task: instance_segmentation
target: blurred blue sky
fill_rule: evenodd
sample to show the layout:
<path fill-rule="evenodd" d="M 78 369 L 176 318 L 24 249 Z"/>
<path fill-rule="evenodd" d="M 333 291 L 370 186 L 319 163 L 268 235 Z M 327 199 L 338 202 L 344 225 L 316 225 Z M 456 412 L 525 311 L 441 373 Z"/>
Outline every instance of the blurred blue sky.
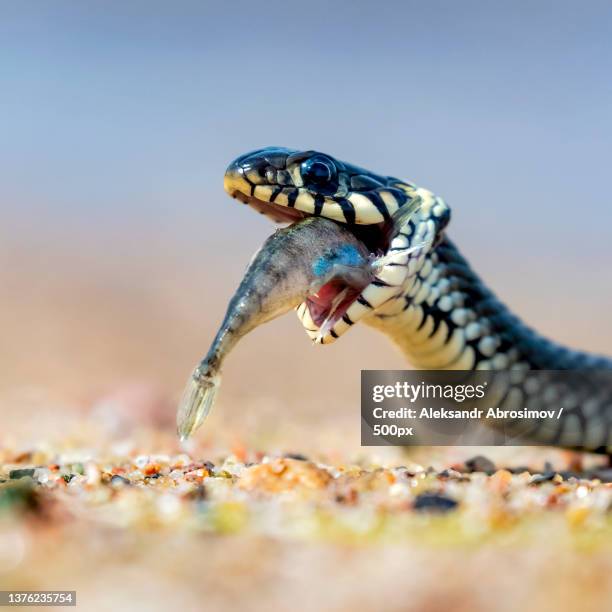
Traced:
<path fill-rule="evenodd" d="M 226 207 L 221 214 L 249 224 L 248 218 L 227 206 L 221 191 L 223 167 L 242 151 L 270 144 L 319 149 L 382 172 L 407 177 L 448 197 L 462 222 L 473 223 L 476 210 L 486 218 L 498 215 L 509 222 L 522 207 L 543 224 L 553 220 L 560 206 L 568 214 L 578 206 L 612 220 L 608 183 L 612 114 L 611 44 L 612 8 L 608 2 L 332 2 L 149 2 L 4 2 L 0 11 L 1 140 L 0 155 L 0 193 L 4 206 L 29 207 L 53 216 L 115 223 L 117 213 L 167 221 L 168 215 L 191 216 L 196 209 Z"/>

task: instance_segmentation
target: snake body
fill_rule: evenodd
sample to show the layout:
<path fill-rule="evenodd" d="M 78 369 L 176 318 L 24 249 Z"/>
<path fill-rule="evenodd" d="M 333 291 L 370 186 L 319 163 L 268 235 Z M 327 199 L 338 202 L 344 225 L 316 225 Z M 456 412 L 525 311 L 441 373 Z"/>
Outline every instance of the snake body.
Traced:
<path fill-rule="evenodd" d="M 389 260 L 331 328 L 322 333 L 304 302 L 296 311 L 310 338 L 321 344 L 332 343 L 360 320 L 386 334 L 402 351 L 413 366 L 420 369 L 489 370 L 511 370 L 520 380 L 531 370 L 607 370 L 612 368 L 612 359 L 564 347 L 543 337 L 524 324 L 500 302 L 474 271 L 445 233 L 450 217 L 450 208 L 442 198 L 410 182 L 374 173 L 315 151 L 301 152 L 282 148 L 270 147 L 240 156 L 228 168 L 225 175 L 225 190 L 232 196 L 277 221 L 291 221 L 308 215 L 319 215 L 347 225 L 374 250 L 385 253 L 396 251 L 404 255 Z M 531 437 L 563 445 L 607 452 L 612 446 L 612 388 L 593 397 L 592 388 L 561 397 L 568 409 L 552 440 L 535 430 Z M 398 211 L 416 201 L 419 205 L 417 212 L 397 224 Z M 519 395 L 511 398 L 518 406 L 529 392 L 519 385 Z"/>

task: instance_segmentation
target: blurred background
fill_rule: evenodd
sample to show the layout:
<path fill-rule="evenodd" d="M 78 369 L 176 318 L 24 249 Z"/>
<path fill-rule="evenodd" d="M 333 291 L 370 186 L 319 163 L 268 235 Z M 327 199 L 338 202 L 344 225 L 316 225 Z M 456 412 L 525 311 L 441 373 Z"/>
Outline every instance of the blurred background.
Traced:
<path fill-rule="evenodd" d="M 222 189 L 223 169 L 238 154 L 267 145 L 317 149 L 376 171 L 409 179 L 446 197 L 454 213 L 449 233 L 500 297 L 533 327 L 572 346 L 612 354 L 610 262 L 612 207 L 609 184 L 612 128 L 612 14 L 609 3 L 560 1 L 499 3 L 403 2 L 157 2 L 149 0 L 117 3 L 41 2 L 4 3 L 0 9 L 0 287 L 0 332 L 0 391 L 5 423 L 54 421 L 64 408 L 87 412 L 112 401 L 172 428 L 174 404 L 192 368 L 207 349 L 250 256 L 273 229 L 269 222 L 229 199 Z M 333 346 L 312 348 L 295 316 L 288 316 L 255 331 L 231 354 L 219 402 L 200 438 L 206 441 L 223 423 L 248 442 L 305 446 L 304 427 L 311 426 L 324 444 L 330 435 L 359 448 L 359 370 L 406 367 L 387 339 L 361 325 Z M 281 441 L 273 437 L 279 424 L 288 429 Z"/>
<path fill-rule="evenodd" d="M 558 0 L 495 2 L 321 0 L 246 2 L 128 0 L 120 1 L 0 2 L 0 458 L 30 457 L 34 465 L 59 452 L 80 457 L 180 452 L 174 433 L 175 404 L 193 367 L 205 353 L 251 255 L 274 229 L 269 222 L 223 194 L 223 170 L 236 155 L 268 145 L 320 150 L 378 172 L 406 178 L 443 195 L 454 209 L 449 233 L 499 296 L 533 327 L 571 346 L 612 354 L 610 143 L 612 139 L 612 10 L 609 2 Z M 243 609 L 246 596 L 251 609 L 380 609 L 380 593 L 389 593 L 387 609 L 467 610 L 602 610 L 609 604 L 610 551 L 570 548 L 555 520 L 523 540 L 484 541 L 469 549 L 403 542 L 375 548 L 304 542 L 254 533 L 226 536 L 173 529 L 112 528 L 96 520 L 95 508 L 67 500 L 65 521 L 38 524 L 0 521 L 0 582 L 4 588 L 77 588 L 80 605 L 92 609 L 168 610 L 170 602 L 186 610 Z M 359 370 L 407 367 L 383 336 L 360 325 L 331 347 L 312 347 L 295 316 L 289 315 L 257 330 L 239 344 L 228 361 L 218 404 L 190 450 L 191 456 L 216 461 L 233 452 L 240 460 L 292 450 L 339 466 L 365 455 L 375 465 L 379 449 L 360 449 Z M 483 452 L 501 465 L 542 466 L 551 449 L 478 449 L 425 449 L 423 458 L 380 454 L 381 462 L 450 465 L 458 456 Z M 127 510 L 111 514 L 122 522 Z"/>

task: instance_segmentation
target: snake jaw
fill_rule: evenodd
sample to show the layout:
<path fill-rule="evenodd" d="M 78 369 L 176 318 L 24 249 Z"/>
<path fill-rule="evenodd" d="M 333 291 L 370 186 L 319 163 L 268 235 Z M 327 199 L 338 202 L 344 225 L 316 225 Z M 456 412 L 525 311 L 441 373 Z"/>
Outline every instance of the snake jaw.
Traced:
<path fill-rule="evenodd" d="M 257 189 L 260 196 L 271 196 L 274 183 L 268 181 L 277 177 L 276 173 L 270 173 L 269 167 L 264 164 L 250 165 L 241 161 L 245 156 L 239 158 L 228 167 L 224 177 L 224 189 L 231 197 L 249 206 L 258 212 L 278 223 L 293 222 L 307 216 L 298 210 L 277 204 L 266 199 L 257 198 L 254 194 Z"/>
<path fill-rule="evenodd" d="M 297 309 L 299 317 L 307 332 L 315 344 L 329 344 L 340 336 L 336 330 L 340 326 L 343 319 L 348 320 L 347 312 L 374 278 L 371 262 L 367 260 L 357 267 L 345 266 L 337 266 L 325 282 L 313 291 Z"/>
<path fill-rule="evenodd" d="M 448 221 L 448 207 L 431 193 L 394 178 L 381 176 L 315 151 L 300 152 L 278 147 L 271 147 L 243 155 L 230 164 L 225 174 L 224 187 L 229 195 L 278 223 L 292 223 L 307 216 L 321 216 L 345 224 L 379 262 L 373 281 L 358 293 L 350 291 L 337 302 L 333 302 L 340 292 L 335 293 L 332 300 L 322 304 L 313 296 L 303 302 L 297 309 L 298 316 L 307 333 L 315 343 L 328 344 L 334 341 L 355 323 L 382 308 L 402 294 L 405 283 L 422 265 L 426 254 Z"/>
<path fill-rule="evenodd" d="M 317 294 L 309 297 L 296 309 L 298 317 L 312 341 L 316 344 L 329 344 L 335 341 L 341 334 L 336 329 L 344 322 L 342 318 L 347 316 L 347 311 L 359 296 L 361 291 L 345 286 L 337 288 L 333 295 Z"/>
<path fill-rule="evenodd" d="M 317 295 L 310 296 L 296 308 L 298 317 L 308 335 L 314 344 L 331 344 L 358 322 L 383 311 L 386 307 L 396 302 L 403 294 L 407 282 L 423 264 L 426 253 L 431 245 L 430 242 L 421 242 L 411 246 L 397 246 L 389 252 L 372 260 L 370 265 L 373 281 L 360 288 L 339 284 L 329 283 L 320 289 Z"/>
<path fill-rule="evenodd" d="M 284 207 L 278 204 L 263 201 L 254 197 L 248 196 L 241 192 L 237 191 L 229 194 L 235 199 L 249 206 L 261 214 L 269 218 L 276 223 L 292 223 L 306 217 L 308 215 L 298 210 Z"/>

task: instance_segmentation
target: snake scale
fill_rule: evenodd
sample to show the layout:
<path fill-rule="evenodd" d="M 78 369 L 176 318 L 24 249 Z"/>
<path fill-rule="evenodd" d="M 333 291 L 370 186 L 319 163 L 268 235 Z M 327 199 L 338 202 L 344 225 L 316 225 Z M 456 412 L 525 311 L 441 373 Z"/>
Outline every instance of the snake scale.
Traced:
<path fill-rule="evenodd" d="M 449 206 L 442 198 L 410 182 L 374 173 L 315 151 L 298 151 L 277 147 L 270 147 L 242 155 L 229 165 L 223 183 L 228 194 L 277 222 L 291 222 L 306 216 L 321 216 L 347 225 L 372 252 L 391 253 L 395 250 L 406 253 L 403 257 L 391 259 L 347 308 L 334 325 L 322 332 L 305 302 L 296 309 L 302 324 L 313 341 L 323 344 L 334 342 L 360 320 L 389 336 L 415 368 L 438 370 L 511 370 L 517 382 L 512 400 L 518 405 L 539 391 L 521 384 L 530 370 L 608 370 L 612 368 L 612 359 L 567 348 L 545 338 L 521 322 L 485 285 L 445 233 L 451 215 Z M 612 450 L 612 390 L 605 389 L 564 389 L 552 394 L 551 400 L 562 401 L 567 410 L 551 439 L 548 428 L 535 427 L 531 439 L 603 452 Z M 418 212 L 396 224 L 398 209 L 419 201 Z"/>

